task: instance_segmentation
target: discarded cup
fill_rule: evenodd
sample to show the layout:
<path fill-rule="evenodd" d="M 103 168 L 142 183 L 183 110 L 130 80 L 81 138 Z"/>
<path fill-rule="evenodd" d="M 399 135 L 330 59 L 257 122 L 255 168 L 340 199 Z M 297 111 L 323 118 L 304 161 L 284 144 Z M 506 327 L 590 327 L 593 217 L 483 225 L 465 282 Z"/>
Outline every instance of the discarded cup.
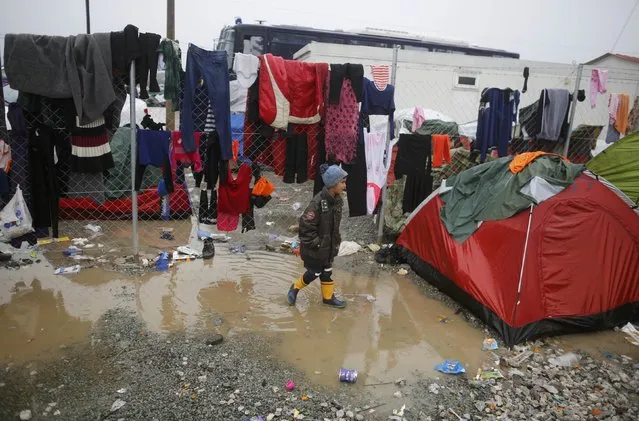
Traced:
<path fill-rule="evenodd" d="M 446 374 L 458 374 L 465 373 L 465 368 L 458 361 L 450 360 L 445 360 L 445 361 L 435 366 L 435 370 L 439 371 Z"/>
<path fill-rule="evenodd" d="M 340 368 L 338 377 L 339 377 L 340 382 L 350 383 L 354 383 L 357 381 L 358 375 L 358 371 L 353 369 L 350 369 Z"/>

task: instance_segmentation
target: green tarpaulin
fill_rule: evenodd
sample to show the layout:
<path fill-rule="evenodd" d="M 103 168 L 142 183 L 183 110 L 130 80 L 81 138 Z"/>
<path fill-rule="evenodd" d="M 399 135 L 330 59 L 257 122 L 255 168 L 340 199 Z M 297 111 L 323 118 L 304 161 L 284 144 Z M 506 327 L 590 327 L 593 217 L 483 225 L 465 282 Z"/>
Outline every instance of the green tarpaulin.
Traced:
<path fill-rule="evenodd" d="M 624 193 L 635 203 L 639 204 L 639 132 L 627 136 L 617 142 L 600 153 L 587 164 L 587 168 L 594 173 L 604 178 L 618 188 Z"/>
<path fill-rule="evenodd" d="M 449 233 L 459 242 L 465 241 L 477 228 L 477 222 L 482 221 L 498 220 L 510 217 L 534 203 L 534 199 L 520 192 L 521 188 L 535 177 L 539 177 L 556 186 L 567 186 L 573 183 L 574 179 L 584 170 L 584 166 L 565 162 L 561 157 L 552 155 L 545 155 L 534 160 L 519 173 L 513 174 L 508 167 L 512 157 L 506 157 L 471 168 L 446 180 L 446 186 L 453 188 L 439 195 L 445 204 L 442 208 L 441 217 Z"/>

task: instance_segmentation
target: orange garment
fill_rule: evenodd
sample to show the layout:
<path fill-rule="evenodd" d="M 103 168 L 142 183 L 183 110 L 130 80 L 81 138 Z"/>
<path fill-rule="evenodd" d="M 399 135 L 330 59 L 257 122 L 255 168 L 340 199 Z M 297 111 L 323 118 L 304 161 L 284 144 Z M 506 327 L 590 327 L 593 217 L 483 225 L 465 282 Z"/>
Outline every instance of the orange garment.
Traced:
<path fill-rule="evenodd" d="M 628 126 L 628 120 L 630 99 L 628 95 L 623 94 L 619 94 L 619 104 L 617 109 L 616 120 L 614 125 L 616 129 L 622 136 L 626 134 Z"/>
<path fill-rule="evenodd" d="M 569 160 L 561 155 L 540 151 L 534 152 L 528 152 L 517 155 L 513 158 L 509 165 L 511 172 L 515 174 L 520 172 L 534 160 L 541 156 L 546 155 L 553 155 L 563 157 L 564 161 L 569 162 Z"/>
<path fill-rule="evenodd" d="M 233 140 L 232 143 L 232 152 L 233 160 L 237 161 L 239 154 L 239 141 L 237 140 Z"/>
<path fill-rule="evenodd" d="M 449 164 L 451 163 L 450 148 L 450 135 L 432 135 L 431 139 L 433 144 L 433 158 L 432 165 L 435 169 L 441 167 L 444 161 Z"/>
<path fill-rule="evenodd" d="M 269 196 L 275 191 L 275 187 L 272 182 L 270 182 L 266 177 L 261 177 L 255 184 L 251 193 L 256 196 L 262 196 L 264 197 Z"/>

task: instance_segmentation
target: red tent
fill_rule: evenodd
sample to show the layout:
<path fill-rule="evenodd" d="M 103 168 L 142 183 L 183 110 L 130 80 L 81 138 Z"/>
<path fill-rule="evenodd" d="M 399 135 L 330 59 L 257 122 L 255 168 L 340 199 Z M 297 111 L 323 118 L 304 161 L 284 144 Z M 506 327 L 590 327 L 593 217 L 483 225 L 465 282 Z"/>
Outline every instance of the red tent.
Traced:
<path fill-rule="evenodd" d="M 589 173 L 584 173 L 568 188 L 540 204 L 506 219 L 484 222 L 463 244 L 454 240 L 441 221 L 440 214 L 443 202 L 435 192 L 413 214 L 397 242 L 408 250 L 409 261 L 416 272 L 440 289 L 467 307 L 488 324 L 495 328 L 508 346 L 541 336 L 607 328 L 639 319 L 639 214 L 617 189 Z"/>

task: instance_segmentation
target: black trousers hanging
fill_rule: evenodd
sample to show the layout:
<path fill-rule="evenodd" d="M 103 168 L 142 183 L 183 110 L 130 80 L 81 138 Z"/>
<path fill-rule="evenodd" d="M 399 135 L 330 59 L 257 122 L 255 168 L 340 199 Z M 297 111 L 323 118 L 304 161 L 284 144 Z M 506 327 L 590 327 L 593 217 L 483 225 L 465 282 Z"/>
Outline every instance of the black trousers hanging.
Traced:
<path fill-rule="evenodd" d="M 137 81 L 140 85 L 140 98 L 145 99 L 149 98 L 147 86 L 150 80 L 150 92 L 160 92 L 160 88 L 157 79 L 157 72 L 159 56 L 158 50 L 161 39 L 161 35 L 150 33 L 141 33 L 139 36 L 140 56 L 136 60 L 136 67 Z"/>
<path fill-rule="evenodd" d="M 324 185 L 321 175 L 320 168 L 322 164 L 326 163 L 325 135 L 325 133 L 323 132 L 317 135 L 318 146 L 318 150 L 316 164 L 316 170 L 315 175 L 313 195 L 315 196 L 317 194 L 323 189 Z"/>
<path fill-rule="evenodd" d="M 307 134 L 286 134 L 286 146 L 285 169 L 283 181 L 286 183 L 294 183 L 296 180 L 298 184 L 305 183 L 308 179 L 308 166 L 307 162 L 308 158 L 308 149 Z"/>
<path fill-rule="evenodd" d="M 367 174 L 365 150 L 365 146 L 363 142 L 358 142 L 356 160 L 351 164 L 347 165 L 343 165 L 343 169 L 347 171 L 348 175 L 346 182 L 347 192 L 347 199 L 349 207 L 349 217 L 363 216 L 367 214 Z"/>
<path fill-rule="evenodd" d="M 64 133 L 57 132 L 47 126 L 40 125 L 30 130 L 29 135 L 29 167 L 31 182 L 31 195 L 33 206 L 33 229 L 38 229 L 51 227 L 53 237 L 58 237 L 59 192 L 54 161 L 54 149 L 56 142 L 64 142 Z"/>

